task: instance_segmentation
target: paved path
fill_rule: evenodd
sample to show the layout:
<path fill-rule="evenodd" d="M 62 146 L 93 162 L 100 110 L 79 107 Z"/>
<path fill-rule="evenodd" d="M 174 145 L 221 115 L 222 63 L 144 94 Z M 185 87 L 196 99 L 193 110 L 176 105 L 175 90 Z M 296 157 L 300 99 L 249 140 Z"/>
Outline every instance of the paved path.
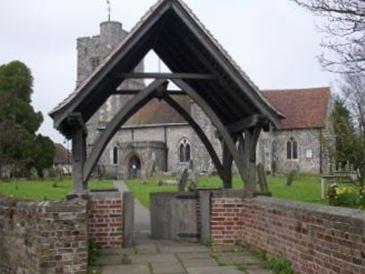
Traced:
<path fill-rule="evenodd" d="M 247 251 L 241 247 L 207 247 L 197 243 L 180 242 L 148 239 L 147 234 L 150 230 L 150 218 L 149 211 L 136 200 L 135 203 L 135 230 L 142 233 L 136 235 L 136 244 L 135 248 L 106 250 L 96 263 L 101 267 L 90 273 L 115 274 L 240 274 L 244 273 L 251 274 L 270 274 L 271 272 L 262 268 L 262 262 L 253 256 Z M 129 191 L 123 182 L 115 182 L 115 186 L 122 192 Z"/>
<path fill-rule="evenodd" d="M 142 243 L 137 243 L 135 247 L 131 249 L 121 249 L 105 251 L 103 255 L 98 260 L 98 264 L 102 266 L 102 273 L 105 274 L 240 274 L 244 273 L 251 274 L 270 274 L 271 272 L 262 268 L 262 262 L 241 247 L 219 247 L 209 248 L 197 243 L 189 243 L 183 242 L 146 240 Z"/>
<path fill-rule="evenodd" d="M 136 235 L 136 238 L 145 237 L 145 235 L 149 235 L 150 233 L 150 215 L 149 210 L 145 207 L 136 199 L 135 198 L 134 213 L 134 227 Z M 129 191 L 127 187 L 123 181 L 118 181 L 114 182 L 115 187 L 121 192 L 121 193 Z"/>

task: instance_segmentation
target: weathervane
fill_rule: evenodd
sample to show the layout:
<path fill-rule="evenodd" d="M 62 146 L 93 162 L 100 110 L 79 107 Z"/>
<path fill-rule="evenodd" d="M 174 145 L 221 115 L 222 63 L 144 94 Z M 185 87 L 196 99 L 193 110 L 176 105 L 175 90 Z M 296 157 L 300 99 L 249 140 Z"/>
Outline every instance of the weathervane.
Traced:
<path fill-rule="evenodd" d="M 108 12 L 108 20 L 110 23 L 111 19 L 111 4 L 110 0 L 106 0 L 108 6 L 107 10 Z"/>

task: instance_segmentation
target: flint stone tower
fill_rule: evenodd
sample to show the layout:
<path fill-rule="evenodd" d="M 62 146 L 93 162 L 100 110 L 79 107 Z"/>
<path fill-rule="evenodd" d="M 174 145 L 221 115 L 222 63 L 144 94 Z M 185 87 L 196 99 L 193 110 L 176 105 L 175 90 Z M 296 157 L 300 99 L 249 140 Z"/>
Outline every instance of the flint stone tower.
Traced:
<path fill-rule="evenodd" d="M 100 34 L 92 37 L 82 37 L 77 39 L 77 87 L 96 70 L 103 61 L 123 40 L 127 36 L 128 32 L 125 30 L 120 22 L 112 21 L 108 21 L 100 23 Z M 119 109 L 128 102 L 130 96 L 113 95 L 108 99 L 94 116 L 87 122 L 88 134 L 87 143 L 89 153 L 92 148 L 94 143 L 100 132 L 100 129 L 104 127 L 114 116 Z M 120 88 L 125 89 L 143 89 L 145 85 L 143 80 L 132 80 L 134 79 L 124 81 Z M 136 72 L 143 72 L 144 70 L 143 60 L 135 69 Z M 105 155 L 101 158 L 101 162 L 105 162 Z M 108 147 L 105 151 L 109 151 Z"/>

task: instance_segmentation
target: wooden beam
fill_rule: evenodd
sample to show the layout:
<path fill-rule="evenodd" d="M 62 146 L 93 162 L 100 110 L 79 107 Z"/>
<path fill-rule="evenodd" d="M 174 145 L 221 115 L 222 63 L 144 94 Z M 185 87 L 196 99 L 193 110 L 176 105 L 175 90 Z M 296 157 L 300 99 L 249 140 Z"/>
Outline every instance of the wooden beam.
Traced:
<path fill-rule="evenodd" d="M 118 58 L 113 58 L 107 62 L 105 66 L 100 69 L 100 71 L 94 75 L 93 80 L 87 85 L 82 88 L 82 92 L 80 93 L 66 105 L 53 114 L 54 124 L 54 128 L 59 128 L 62 122 L 66 119 L 70 112 L 74 112 L 84 99 L 84 94 L 88 95 L 94 90 L 110 75 L 112 71 L 119 62 L 125 62 L 128 58 L 131 53 L 138 45 L 143 38 L 146 37 L 149 32 L 153 30 L 153 28 L 159 20 L 161 16 L 156 16 L 145 21 L 143 27 L 138 29 L 130 38 L 126 40 L 122 47 L 119 49 Z M 170 9 L 170 5 L 163 5 L 158 12 L 160 15 L 163 14 Z"/>
<path fill-rule="evenodd" d="M 206 33 L 199 28 L 196 27 L 196 23 L 191 17 L 187 15 L 183 7 L 179 5 L 172 5 L 173 8 L 180 18 L 199 41 L 207 50 L 211 54 L 214 59 L 222 68 L 237 85 L 246 91 L 246 95 L 250 100 L 263 114 L 267 115 L 276 127 L 279 128 L 280 126 L 280 115 L 264 101 L 264 98 L 258 94 L 256 94 L 256 90 L 254 86 L 249 82 L 249 79 L 243 79 L 245 78 L 229 59 L 222 51 L 210 38 Z M 202 52 L 200 55 L 204 55 Z"/>
<path fill-rule="evenodd" d="M 72 136 L 72 170 L 73 190 L 73 194 L 78 194 L 83 193 L 87 189 L 84 178 L 83 174 L 83 170 L 86 158 L 86 135 L 84 130 L 81 126 L 78 129 L 74 129 Z"/>
<path fill-rule="evenodd" d="M 111 93 L 113 95 L 135 95 L 142 91 L 142 90 L 131 89 L 129 90 L 117 90 Z M 187 95 L 185 91 L 179 90 L 166 90 L 165 92 L 168 96 L 172 95 L 173 96 L 178 95 L 182 95 L 186 96 Z"/>
<path fill-rule="evenodd" d="M 124 107 L 119 110 L 119 111 L 101 134 L 98 139 L 93 148 L 85 164 L 83 173 L 84 177 L 84 182 L 88 180 L 91 174 L 93 169 L 97 163 L 102 153 L 109 142 L 115 134 L 125 122 L 152 99 L 155 97 L 157 90 L 164 88 L 166 89 L 168 83 L 166 79 L 160 79 L 153 82 L 129 101 Z"/>
<path fill-rule="evenodd" d="M 223 168 L 224 172 L 223 179 L 223 184 L 225 189 L 232 189 L 233 185 L 232 184 L 232 167 L 233 159 L 231 154 L 227 146 L 224 142 L 222 142 L 223 148 Z"/>
<path fill-rule="evenodd" d="M 115 76 L 122 79 L 171 79 L 169 80 L 176 79 L 181 79 L 200 80 L 215 80 L 216 78 L 215 76 L 210 74 L 188 73 L 119 73 Z"/>
<path fill-rule="evenodd" d="M 244 175 L 239 155 L 235 142 L 230 134 L 224 125 L 215 112 L 203 98 L 189 85 L 184 81 L 180 79 L 172 80 L 178 87 L 185 91 L 190 97 L 205 113 L 211 121 L 218 131 L 223 140 L 227 146 L 229 151 L 231 154 L 236 164 L 241 177 L 243 180 Z"/>
<path fill-rule="evenodd" d="M 241 132 L 247 129 L 253 128 L 260 124 L 264 123 L 265 119 L 266 118 L 262 115 L 257 114 L 250 116 L 241 120 L 225 126 L 227 127 L 227 128 L 229 132 L 234 133 Z"/>
<path fill-rule="evenodd" d="M 206 148 L 217 170 L 218 174 L 222 179 L 223 181 L 223 167 L 219 158 L 213 146 L 204 132 L 201 128 L 186 110 L 172 98 L 168 96 L 162 98 L 182 116 L 190 125 L 194 130 Z"/>
<path fill-rule="evenodd" d="M 244 131 L 244 139 L 242 133 L 239 133 L 236 135 L 238 140 L 239 145 L 238 147 L 240 156 L 240 160 L 244 172 L 244 176 L 243 178 L 245 183 L 244 186 L 244 191 L 252 193 L 256 191 L 257 180 L 256 163 L 256 148 L 258 140 L 261 131 L 261 127 L 259 125 L 255 127 Z"/>

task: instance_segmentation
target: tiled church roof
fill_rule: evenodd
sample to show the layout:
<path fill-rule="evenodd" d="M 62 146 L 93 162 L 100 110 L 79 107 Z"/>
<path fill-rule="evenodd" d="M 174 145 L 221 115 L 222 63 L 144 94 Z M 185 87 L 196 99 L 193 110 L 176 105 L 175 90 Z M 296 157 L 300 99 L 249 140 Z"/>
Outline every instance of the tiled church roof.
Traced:
<path fill-rule="evenodd" d="M 55 148 L 56 150 L 54 158 L 54 164 L 70 164 L 71 160 L 71 152 L 67 149 L 61 144 L 55 144 Z"/>
<path fill-rule="evenodd" d="M 263 91 L 264 96 L 280 111 L 287 117 L 281 120 L 281 129 L 294 129 L 317 128 L 324 128 L 328 110 L 329 103 L 331 96 L 331 91 L 329 87 L 324 87 L 320 88 L 303 89 L 285 90 L 269 90 Z"/>
<path fill-rule="evenodd" d="M 145 107 L 140 110 L 128 121 L 127 125 L 140 125 L 163 124 L 187 123 L 178 113 L 163 100 L 159 101 L 158 99 L 154 99 L 148 103 Z M 191 104 L 191 100 L 186 96 L 171 96 L 190 114 Z"/>
<path fill-rule="evenodd" d="M 263 93 L 270 103 L 287 117 L 281 121 L 281 129 L 294 129 L 317 128 L 323 128 L 325 124 L 331 92 L 329 87 L 325 87 L 321 88 L 302 89 L 288 90 L 264 90 Z M 160 124 L 183 123 L 187 122 L 174 110 L 165 102 L 154 99 L 129 120 L 128 125 L 143 125 Z M 177 96 L 173 98 L 189 112 L 191 107 L 191 102 L 189 98 L 184 96 Z"/>

